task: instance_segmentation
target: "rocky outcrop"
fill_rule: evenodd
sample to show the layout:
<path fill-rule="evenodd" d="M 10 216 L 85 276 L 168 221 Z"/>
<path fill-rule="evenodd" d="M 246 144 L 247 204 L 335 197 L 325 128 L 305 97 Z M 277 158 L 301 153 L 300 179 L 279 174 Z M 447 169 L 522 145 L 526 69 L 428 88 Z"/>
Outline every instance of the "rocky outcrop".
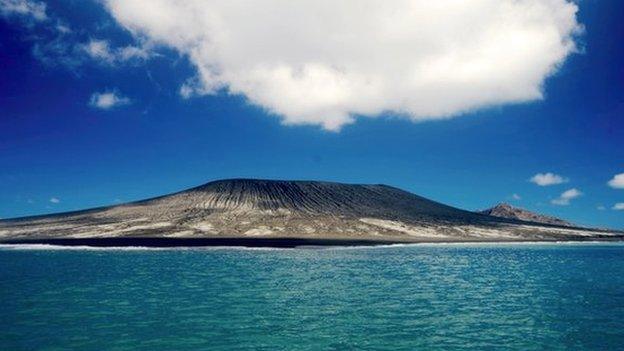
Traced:
<path fill-rule="evenodd" d="M 502 218 L 511 219 L 554 225 L 568 227 L 574 227 L 575 225 L 567 221 L 554 217 L 536 213 L 520 208 L 512 206 L 506 203 L 501 203 L 486 210 L 480 211 L 479 213 Z"/>

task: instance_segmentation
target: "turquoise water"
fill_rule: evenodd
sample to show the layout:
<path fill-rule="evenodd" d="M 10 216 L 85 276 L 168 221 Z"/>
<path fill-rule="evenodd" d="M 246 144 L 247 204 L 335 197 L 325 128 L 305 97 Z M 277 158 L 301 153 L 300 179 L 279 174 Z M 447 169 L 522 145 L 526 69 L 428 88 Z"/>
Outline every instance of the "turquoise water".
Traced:
<path fill-rule="evenodd" d="M 559 350 L 570 349 L 603 350 L 624 348 L 624 244 L 602 245 L 441 245 L 374 248 L 263 250 L 235 249 L 173 250 L 30 250 L 0 249 L 0 350 L 391 350 L 457 350 L 472 349 Z"/>

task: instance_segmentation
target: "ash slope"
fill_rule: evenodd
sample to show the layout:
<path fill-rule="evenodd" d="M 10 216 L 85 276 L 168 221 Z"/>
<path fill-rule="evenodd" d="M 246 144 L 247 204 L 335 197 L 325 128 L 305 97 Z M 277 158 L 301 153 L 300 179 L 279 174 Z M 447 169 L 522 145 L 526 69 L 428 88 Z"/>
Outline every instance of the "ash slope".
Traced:
<path fill-rule="evenodd" d="M 504 203 L 499 204 L 486 210 L 480 211 L 479 213 L 497 217 L 527 221 L 560 226 L 570 227 L 574 227 L 575 225 L 567 221 L 555 217 L 543 215 L 536 213 Z"/>
<path fill-rule="evenodd" d="M 150 237 L 201 238 L 272 238 L 348 239 L 402 242 L 450 241 L 551 240 L 609 237 L 620 235 L 613 232 L 556 226 L 499 218 L 458 209 L 438 203 L 396 188 L 384 185 L 358 185 L 311 181 L 284 181 L 241 179 L 214 181 L 176 194 L 123 205 L 77 212 L 0 221 L 0 240 L 67 238 Z"/>

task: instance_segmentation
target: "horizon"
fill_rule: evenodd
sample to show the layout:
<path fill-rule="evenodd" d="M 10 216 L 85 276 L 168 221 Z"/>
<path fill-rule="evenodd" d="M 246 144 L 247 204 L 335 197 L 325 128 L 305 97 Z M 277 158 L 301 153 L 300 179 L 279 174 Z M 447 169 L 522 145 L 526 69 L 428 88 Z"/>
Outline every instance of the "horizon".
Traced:
<path fill-rule="evenodd" d="M 473 212 L 503 203 L 591 227 L 624 229 L 624 73 L 619 62 L 624 62 L 623 28 L 617 15 L 624 10 L 624 3 L 554 1 L 534 7 L 530 15 L 525 14 L 527 2 L 480 1 L 469 7 L 447 4 L 415 13 L 424 31 L 414 30 L 413 19 L 396 15 L 406 13 L 401 1 L 379 10 L 375 21 L 355 3 L 290 5 L 287 17 L 273 3 L 226 8 L 210 3 L 147 2 L 136 8 L 121 0 L 73 2 L 66 1 L 0 0 L 0 112 L 0 218 L 8 219 L 104 207 L 158 197 L 222 179 L 308 179 L 354 184 L 387 184 L 444 204 Z M 431 23 L 427 11 L 450 16 L 449 23 Z M 210 22 L 200 15 L 212 14 L 228 21 Z M 159 23 L 161 13 L 171 14 L 171 21 Z M 327 19 L 327 28 L 317 26 L 320 17 Z M 245 19 L 246 10 L 255 13 L 254 19 Z M 503 5 L 515 6 L 515 11 L 504 11 Z"/>

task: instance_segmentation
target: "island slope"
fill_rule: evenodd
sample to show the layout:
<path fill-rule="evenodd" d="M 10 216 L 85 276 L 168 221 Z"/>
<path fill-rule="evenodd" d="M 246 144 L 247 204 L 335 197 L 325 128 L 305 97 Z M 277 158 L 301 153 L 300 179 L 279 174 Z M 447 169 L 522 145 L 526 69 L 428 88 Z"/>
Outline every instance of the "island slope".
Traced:
<path fill-rule="evenodd" d="M 251 239 L 298 239 L 311 243 L 332 240 L 391 243 L 396 242 L 558 240 L 614 239 L 622 237 L 619 232 L 562 226 L 502 218 L 462 210 L 433 201 L 394 187 L 379 184 L 369 185 L 311 181 L 293 181 L 246 179 L 217 180 L 189 190 L 152 199 L 115 206 L 68 213 L 0 221 L 0 240 L 6 242 L 35 242 L 45 240 L 71 239 L 92 240 L 106 238 L 142 240 L 157 238 L 198 239 L 205 242 L 209 239 L 234 239 L 247 242 Z"/>

